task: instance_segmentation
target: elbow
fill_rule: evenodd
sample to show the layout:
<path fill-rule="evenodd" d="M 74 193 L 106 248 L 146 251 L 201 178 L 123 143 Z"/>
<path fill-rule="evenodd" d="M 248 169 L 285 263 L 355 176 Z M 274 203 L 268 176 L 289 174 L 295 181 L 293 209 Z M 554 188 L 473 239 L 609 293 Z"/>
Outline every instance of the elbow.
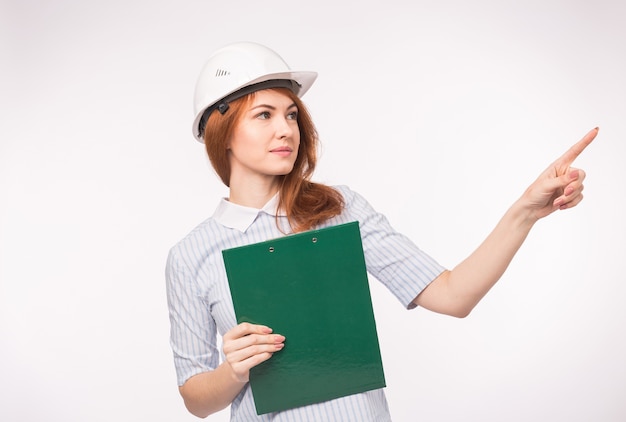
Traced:
<path fill-rule="evenodd" d="M 185 402 L 185 406 L 188 412 L 194 416 L 204 420 L 206 418 L 212 413 L 204 411 L 201 409 L 199 409 L 186 401 Z"/>
<path fill-rule="evenodd" d="M 190 414 L 196 417 L 203 419 L 207 418 L 207 417 L 211 414 L 207 412 L 200 409 L 193 403 L 183 398 L 184 403 L 185 407 Z"/>
<path fill-rule="evenodd" d="M 448 302 L 448 310 L 447 314 L 460 319 L 468 317 L 479 302 L 481 298 L 473 296 L 457 296 L 452 298 Z"/>
<path fill-rule="evenodd" d="M 440 314 L 457 318 L 462 319 L 468 317 L 473 309 L 473 307 L 468 307 L 454 304 L 456 305 L 451 306 L 439 307 L 434 307 L 426 308 L 432 311 Z"/>
<path fill-rule="evenodd" d="M 202 401 L 199 400 L 192 395 L 186 394 L 184 386 L 179 388 L 179 391 L 183 399 L 185 407 L 190 414 L 201 419 L 205 419 L 213 413 L 204 405 L 202 405 Z"/>
<path fill-rule="evenodd" d="M 453 312 L 449 314 L 457 318 L 467 318 L 472 312 L 478 303 L 479 302 L 473 301 L 461 301 L 456 304 L 453 308 Z"/>
<path fill-rule="evenodd" d="M 210 414 L 211 413 L 202 413 L 196 412 L 191 409 L 188 406 L 187 409 L 189 412 L 189 413 L 198 418 L 202 419 L 206 419 Z"/>
<path fill-rule="evenodd" d="M 460 308 L 455 310 L 451 313 L 448 315 L 461 319 L 465 318 L 469 316 L 473 308 Z"/>
<path fill-rule="evenodd" d="M 461 319 L 468 317 L 470 315 L 476 304 L 467 302 L 460 301 L 451 306 L 447 309 L 445 313 L 450 316 Z"/>

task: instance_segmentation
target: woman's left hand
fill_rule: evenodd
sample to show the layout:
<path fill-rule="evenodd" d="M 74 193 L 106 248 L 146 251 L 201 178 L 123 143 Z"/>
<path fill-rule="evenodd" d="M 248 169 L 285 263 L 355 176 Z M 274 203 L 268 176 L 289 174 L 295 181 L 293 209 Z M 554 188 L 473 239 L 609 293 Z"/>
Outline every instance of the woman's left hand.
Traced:
<path fill-rule="evenodd" d="M 539 219 L 544 217 L 559 209 L 567 209 L 575 206 L 582 201 L 583 197 L 582 193 L 585 174 L 583 170 L 571 167 L 573 162 L 587 146 L 591 143 L 598 133 L 599 128 L 594 128 L 564 154 L 550 165 L 525 192 L 521 198 L 523 205 L 528 208 L 534 218 Z"/>

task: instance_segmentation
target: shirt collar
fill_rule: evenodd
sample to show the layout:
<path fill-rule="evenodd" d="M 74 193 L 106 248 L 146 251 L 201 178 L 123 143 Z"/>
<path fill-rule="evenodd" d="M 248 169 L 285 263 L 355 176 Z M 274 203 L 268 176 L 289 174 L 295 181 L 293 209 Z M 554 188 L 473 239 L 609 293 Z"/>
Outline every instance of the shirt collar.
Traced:
<path fill-rule="evenodd" d="M 213 214 L 213 218 L 219 223 L 226 227 L 236 229 L 244 234 L 262 212 L 272 216 L 285 216 L 286 214 L 281 210 L 277 211 L 278 205 L 278 192 L 260 209 L 239 205 L 231 202 L 226 198 L 222 198 Z"/>

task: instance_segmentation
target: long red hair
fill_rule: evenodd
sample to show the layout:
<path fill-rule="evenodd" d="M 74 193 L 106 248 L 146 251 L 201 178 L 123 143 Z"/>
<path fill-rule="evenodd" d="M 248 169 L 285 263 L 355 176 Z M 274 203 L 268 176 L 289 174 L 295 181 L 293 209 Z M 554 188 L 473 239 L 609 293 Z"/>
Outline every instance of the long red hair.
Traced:
<path fill-rule="evenodd" d="M 271 88 L 286 95 L 293 100 L 298 109 L 298 116 L 297 121 L 300 133 L 300 144 L 297 157 L 292 170 L 289 174 L 278 176 L 282 179 L 279 194 L 279 207 L 285 211 L 291 228 L 294 232 L 306 231 L 341 213 L 345 204 L 342 195 L 331 187 L 310 181 L 316 166 L 319 143 L 318 133 L 313 123 L 311 116 L 299 97 L 290 90 L 285 88 Z M 254 97 L 253 93 L 231 102 L 228 111 L 223 115 L 218 112 L 213 112 L 207 121 L 204 137 L 206 149 L 213 168 L 226 186 L 230 184 L 230 167 L 227 144 L 239 120 Z"/>

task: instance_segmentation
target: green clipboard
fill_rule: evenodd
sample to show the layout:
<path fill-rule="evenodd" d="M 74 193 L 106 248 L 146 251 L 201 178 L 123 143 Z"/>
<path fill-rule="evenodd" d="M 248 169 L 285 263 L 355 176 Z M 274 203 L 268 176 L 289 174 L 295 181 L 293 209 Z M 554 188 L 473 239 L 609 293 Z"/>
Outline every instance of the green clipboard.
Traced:
<path fill-rule="evenodd" d="M 292 235 L 222 251 L 235 311 L 238 323 L 247 322 L 269 326 L 273 331 L 286 337 L 284 350 L 276 353 L 267 361 L 253 368 L 250 373 L 250 383 L 258 415 L 307 405 L 384 387 L 385 381 L 358 221 Z"/>

